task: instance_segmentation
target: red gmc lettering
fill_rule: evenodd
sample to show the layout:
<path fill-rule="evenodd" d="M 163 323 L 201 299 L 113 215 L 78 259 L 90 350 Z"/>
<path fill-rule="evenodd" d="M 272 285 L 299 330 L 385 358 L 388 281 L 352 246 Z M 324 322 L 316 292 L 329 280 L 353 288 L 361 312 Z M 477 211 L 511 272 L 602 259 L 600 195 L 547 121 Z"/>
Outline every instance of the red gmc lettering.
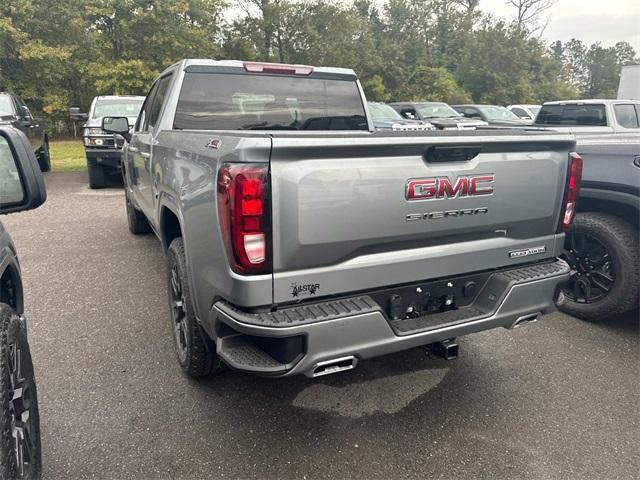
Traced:
<path fill-rule="evenodd" d="M 438 197 L 442 198 L 446 197 L 467 196 L 469 189 L 469 182 L 467 177 L 459 177 L 456 182 L 455 187 L 451 185 L 450 179 L 444 177 L 439 179 L 438 186 Z"/>
<path fill-rule="evenodd" d="M 493 194 L 494 188 L 492 184 L 495 178 L 494 174 L 485 174 L 476 176 L 463 176 L 456 179 L 454 185 L 448 177 L 436 177 L 430 178 L 409 180 L 406 189 L 406 198 L 409 200 L 423 200 L 474 196 L 489 195 Z"/>
<path fill-rule="evenodd" d="M 494 175 L 483 175 L 485 176 L 472 177 L 470 183 L 469 194 L 470 196 L 481 195 L 487 195 L 492 194 L 494 190 L 493 185 L 489 185 L 482 188 L 482 185 L 477 185 L 483 183 L 494 183 Z"/>
<path fill-rule="evenodd" d="M 436 197 L 436 190 L 437 178 L 430 178 L 432 179 L 416 180 L 409 181 L 407 189 L 407 199 L 430 199 Z"/>

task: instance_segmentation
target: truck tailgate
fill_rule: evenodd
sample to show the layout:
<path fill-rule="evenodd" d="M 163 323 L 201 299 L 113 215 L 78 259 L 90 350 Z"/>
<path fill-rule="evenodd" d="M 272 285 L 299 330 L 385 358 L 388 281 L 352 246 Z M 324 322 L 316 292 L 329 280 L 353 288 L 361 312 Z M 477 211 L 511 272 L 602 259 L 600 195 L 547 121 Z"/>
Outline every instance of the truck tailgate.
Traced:
<path fill-rule="evenodd" d="M 575 143 L 570 135 L 548 133 L 524 134 L 520 133 L 444 132 L 424 135 L 273 135 L 271 158 L 273 242 L 274 302 L 278 303 L 364 290 L 484 270 L 547 258 L 559 254 L 563 237 L 557 230 L 566 179 L 569 152 Z M 469 161 L 463 157 L 477 153 Z"/>

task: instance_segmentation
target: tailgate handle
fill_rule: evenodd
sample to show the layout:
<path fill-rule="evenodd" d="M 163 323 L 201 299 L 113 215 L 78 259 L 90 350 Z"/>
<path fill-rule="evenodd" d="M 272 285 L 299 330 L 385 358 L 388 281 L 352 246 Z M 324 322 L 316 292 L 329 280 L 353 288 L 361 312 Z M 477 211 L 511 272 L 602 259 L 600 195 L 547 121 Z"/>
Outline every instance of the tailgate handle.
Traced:
<path fill-rule="evenodd" d="M 428 163 L 449 162 L 469 161 L 476 157 L 482 150 L 482 146 L 432 146 L 427 149 L 423 155 L 423 159 Z"/>

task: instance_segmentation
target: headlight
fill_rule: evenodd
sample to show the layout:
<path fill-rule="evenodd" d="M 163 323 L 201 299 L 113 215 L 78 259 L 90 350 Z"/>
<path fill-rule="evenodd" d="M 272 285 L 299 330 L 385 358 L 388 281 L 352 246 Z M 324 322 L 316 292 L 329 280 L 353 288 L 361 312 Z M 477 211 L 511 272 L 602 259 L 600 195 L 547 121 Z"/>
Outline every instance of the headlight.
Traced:
<path fill-rule="evenodd" d="M 94 135 L 105 135 L 106 133 L 100 128 L 87 128 L 86 130 L 86 134 L 87 136 Z"/>
<path fill-rule="evenodd" d="M 86 137 L 84 139 L 84 144 L 87 146 L 102 146 L 106 144 L 104 139 L 100 138 Z"/>

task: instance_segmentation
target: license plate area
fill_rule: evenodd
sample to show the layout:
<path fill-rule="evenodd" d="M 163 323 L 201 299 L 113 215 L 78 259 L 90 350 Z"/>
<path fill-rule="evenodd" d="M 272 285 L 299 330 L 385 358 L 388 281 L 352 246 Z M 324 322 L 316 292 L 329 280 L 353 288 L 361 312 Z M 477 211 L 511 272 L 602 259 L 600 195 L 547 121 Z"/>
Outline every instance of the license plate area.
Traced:
<path fill-rule="evenodd" d="M 371 293 L 370 297 L 377 303 L 387 316 L 388 320 L 401 320 L 422 317 L 426 315 L 437 314 L 462 308 L 472 304 L 489 279 L 491 272 L 467 276 L 451 278 L 396 287 Z"/>

